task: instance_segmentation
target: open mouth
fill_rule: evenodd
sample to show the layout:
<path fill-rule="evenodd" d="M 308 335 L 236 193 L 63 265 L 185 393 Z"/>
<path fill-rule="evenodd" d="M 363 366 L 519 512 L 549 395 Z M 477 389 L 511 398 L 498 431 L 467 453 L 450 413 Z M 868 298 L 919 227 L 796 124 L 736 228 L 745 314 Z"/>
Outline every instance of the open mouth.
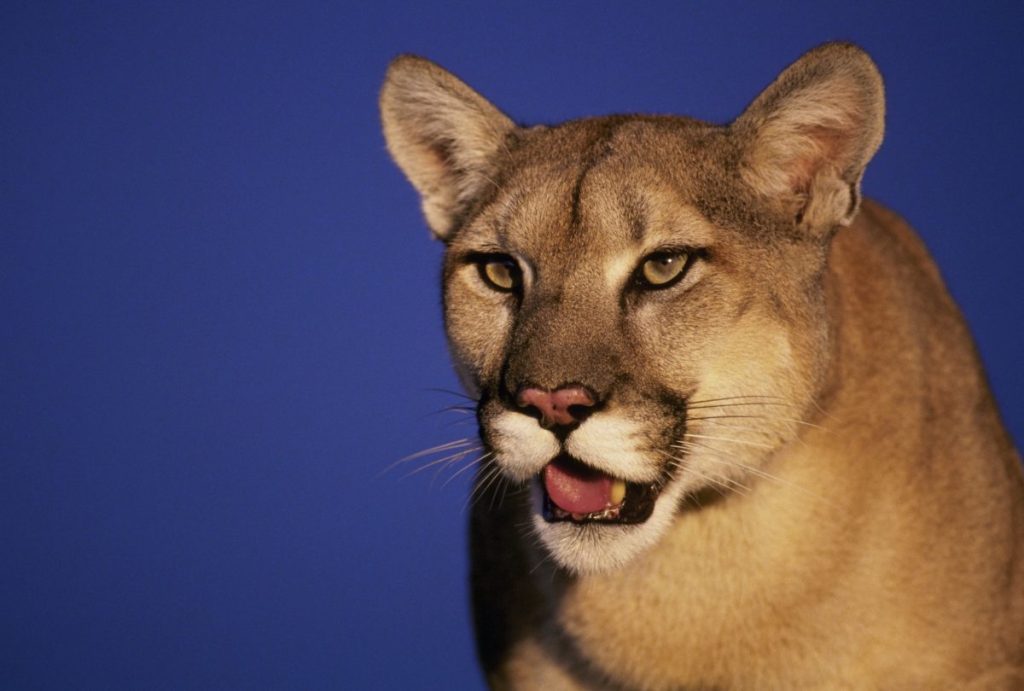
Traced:
<path fill-rule="evenodd" d="M 625 481 L 588 466 L 566 454 L 561 454 L 549 463 L 541 473 L 540 482 L 543 492 L 543 517 L 549 522 L 569 521 L 577 523 L 632 524 L 642 523 L 647 520 L 653 512 L 655 502 L 662 484 L 657 482 L 643 484 Z"/>

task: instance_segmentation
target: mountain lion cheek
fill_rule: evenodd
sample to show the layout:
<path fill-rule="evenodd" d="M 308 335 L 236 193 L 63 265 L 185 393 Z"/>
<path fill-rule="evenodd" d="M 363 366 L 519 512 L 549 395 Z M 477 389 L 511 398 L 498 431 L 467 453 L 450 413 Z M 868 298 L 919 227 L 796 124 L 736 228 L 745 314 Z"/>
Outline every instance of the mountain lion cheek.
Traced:
<path fill-rule="evenodd" d="M 487 382 L 496 379 L 505 358 L 508 336 L 512 320 L 508 309 L 478 300 L 467 302 L 452 299 L 450 295 L 446 299 L 445 319 L 449 345 L 460 370 L 469 373 L 477 389 L 486 388 Z"/>

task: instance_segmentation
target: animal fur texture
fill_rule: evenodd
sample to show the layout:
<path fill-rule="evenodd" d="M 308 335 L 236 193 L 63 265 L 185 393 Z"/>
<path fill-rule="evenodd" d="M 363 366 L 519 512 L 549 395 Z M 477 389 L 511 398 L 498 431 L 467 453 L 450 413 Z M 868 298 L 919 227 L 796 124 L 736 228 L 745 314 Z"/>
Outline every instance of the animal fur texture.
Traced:
<path fill-rule="evenodd" d="M 456 369 L 476 405 L 483 445 L 476 489 L 496 496 L 476 503 L 471 518 L 472 588 L 479 655 L 490 685 L 503 689 L 1024 689 L 1024 484 L 1018 455 L 999 418 L 968 331 L 923 244 L 898 215 L 860 196 L 863 170 L 883 140 L 884 84 L 873 61 L 855 45 L 828 43 L 791 64 L 736 120 L 724 127 L 677 116 L 610 116 L 546 126 L 521 127 L 451 74 L 425 59 L 405 55 L 392 62 L 379 100 L 388 149 L 421 196 L 428 227 L 446 246 L 443 275 L 444 315 Z M 599 511 L 583 507 L 575 491 L 612 497 Z"/>

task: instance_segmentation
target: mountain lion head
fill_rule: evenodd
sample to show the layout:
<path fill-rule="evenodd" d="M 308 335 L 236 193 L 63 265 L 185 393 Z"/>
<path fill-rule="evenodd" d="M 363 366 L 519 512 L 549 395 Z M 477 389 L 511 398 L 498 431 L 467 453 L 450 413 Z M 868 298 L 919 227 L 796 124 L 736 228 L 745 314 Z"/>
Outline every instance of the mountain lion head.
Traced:
<path fill-rule="evenodd" d="M 456 368 L 466 389 L 478 400 L 477 412 L 488 468 L 530 491 L 533 511 L 527 526 L 559 565 L 576 573 L 614 570 L 659 540 L 689 497 L 737 488 L 795 438 L 822 398 L 834 335 L 828 332 L 822 279 L 831 236 L 857 214 L 863 170 L 882 140 L 884 89 L 871 59 L 853 45 L 831 44 L 811 52 L 783 72 L 735 121 L 723 126 L 680 117 L 622 116 L 588 119 L 551 126 L 519 126 L 457 78 L 427 60 L 406 56 L 392 63 L 380 99 L 388 150 L 419 192 L 430 229 L 446 246 L 443 275 L 444 316 Z"/>

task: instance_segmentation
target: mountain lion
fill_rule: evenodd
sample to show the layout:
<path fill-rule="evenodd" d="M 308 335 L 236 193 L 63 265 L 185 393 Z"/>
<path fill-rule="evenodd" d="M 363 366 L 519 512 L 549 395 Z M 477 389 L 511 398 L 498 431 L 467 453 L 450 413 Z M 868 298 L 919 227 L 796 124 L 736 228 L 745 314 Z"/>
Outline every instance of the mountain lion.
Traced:
<path fill-rule="evenodd" d="M 545 126 L 521 127 L 451 74 L 421 57 L 401 56 L 391 64 L 379 101 L 389 151 L 420 194 L 428 226 L 445 244 L 442 305 L 459 378 L 475 400 L 481 440 L 477 491 L 494 495 L 475 504 L 471 516 L 472 585 L 478 651 L 490 685 L 518 689 L 1024 689 L 1024 488 L 1019 457 L 1001 423 L 969 333 L 923 244 L 897 214 L 860 197 L 861 175 L 883 138 L 883 80 L 869 57 L 854 45 L 831 44 L 812 50 L 784 72 L 727 126 L 668 116 L 609 116 Z"/>

